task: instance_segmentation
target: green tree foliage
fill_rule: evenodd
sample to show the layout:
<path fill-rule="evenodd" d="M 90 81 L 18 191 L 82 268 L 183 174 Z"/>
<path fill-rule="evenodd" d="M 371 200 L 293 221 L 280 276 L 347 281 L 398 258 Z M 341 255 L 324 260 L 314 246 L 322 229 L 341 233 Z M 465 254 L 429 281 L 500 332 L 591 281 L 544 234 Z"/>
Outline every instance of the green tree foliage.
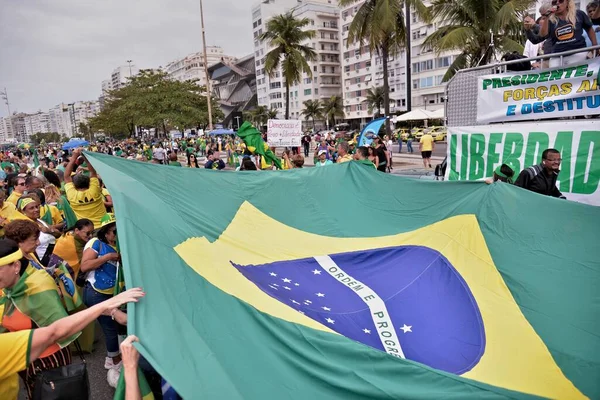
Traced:
<path fill-rule="evenodd" d="M 366 0 L 357 11 L 349 28 L 348 37 L 348 43 L 358 42 L 367 44 L 372 54 L 378 54 L 381 58 L 383 66 L 384 110 L 386 116 L 390 116 L 389 93 L 388 63 L 390 56 L 396 55 L 400 49 L 406 47 L 406 28 L 404 11 L 406 2 L 424 21 L 429 19 L 428 10 L 421 0 Z M 339 0 L 339 6 L 344 7 L 354 4 L 356 0 Z M 389 118 L 386 122 L 386 131 L 390 134 Z"/>
<path fill-rule="evenodd" d="M 184 130 L 188 128 L 206 127 L 208 120 L 207 100 L 204 92 L 205 88 L 197 85 L 196 81 L 190 81 L 182 82 L 169 79 L 165 72 L 152 70 L 142 70 L 138 75 L 130 79 L 126 86 L 109 92 L 105 105 L 101 113 L 89 122 L 95 131 L 101 131 L 116 138 L 121 138 L 135 134 L 135 126 L 149 128 L 154 128 L 165 135 L 172 129 Z M 217 103 L 213 98 L 213 119 L 220 121 L 224 116 Z"/>
<path fill-rule="evenodd" d="M 276 119 L 277 117 L 278 110 L 274 108 L 269 109 L 265 106 L 256 106 L 256 107 L 244 113 L 244 119 L 249 121 L 256 127 L 260 128 L 266 125 L 269 119 Z"/>
<path fill-rule="evenodd" d="M 336 116 L 342 119 L 346 117 L 345 116 L 343 105 L 343 99 L 339 96 L 335 95 L 323 101 L 323 113 L 327 120 L 331 122 L 330 128 L 334 127 L 336 120 Z"/>
<path fill-rule="evenodd" d="M 60 143 L 62 142 L 62 138 L 60 134 L 56 132 L 46 133 L 42 133 L 38 132 L 30 136 L 30 142 L 35 145 L 38 145 L 42 143 Z"/>
<path fill-rule="evenodd" d="M 371 88 L 367 90 L 366 102 L 367 104 L 369 114 L 373 114 L 374 110 L 378 110 L 375 117 L 379 117 L 381 114 L 382 106 L 385 101 L 385 92 L 384 88 L 380 86 L 380 87 Z"/>
<path fill-rule="evenodd" d="M 461 50 L 444 77 L 445 81 L 451 78 L 457 70 L 490 63 L 498 54 L 515 51 L 522 53 L 525 40 L 521 19 L 529 9 L 536 4 L 536 0 L 465 0 L 459 1 L 433 0 L 431 8 L 431 15 L 437 21 L 443 20 L 448 23 L 440 27 L 425 39 L 424 46 L 433 50 L 438 53 L 455 50 Z M 494 43 L 492 48 L 489 43 Z"/>
<path fill-rule="evenodd" d="M 309 18 L 299 19 L 293 16 L 293 10 L 287 13 L 275 16 L 267 22 L 266 31 L 259 38 L 259 40 L 265 40 L 273 49 L 267 53 L 265 61 L 265 69 L 266 73 L 273 77 L 280 67 L 286 90 L 285 99 L 285 119 L 289 119 L 289 98 L 290 86 L 300 82 L 302 78 L 302 73 L 306 73 L 310 77 L 312 77 L 312 71 L 307 61 L 316 60 L 316 52 L 310 47 L 301 43 L 313 38 L 317 35 L 314 30 L 302 30 L 311 23 Z"/>
<path fill-rule="evenodd" d="M 323 119 L 323 110 L 324 112 L 323 104 L 318 100 L 307 100 L 303 102 L 304 108 L 301 113 L 305 118 L 307 120 L 312 119 L 313 125 L 313 129 L 315 129 L 315 119 Z"/>

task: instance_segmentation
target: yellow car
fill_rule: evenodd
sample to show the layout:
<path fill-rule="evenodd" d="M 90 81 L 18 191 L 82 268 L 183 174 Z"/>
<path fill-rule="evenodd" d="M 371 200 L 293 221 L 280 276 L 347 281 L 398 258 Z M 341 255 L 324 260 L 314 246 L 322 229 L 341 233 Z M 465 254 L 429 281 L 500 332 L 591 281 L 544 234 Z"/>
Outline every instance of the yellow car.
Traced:
<path fill-rule="evenodd" d="M 423 128 L 413 128 L 411 131 L 411 136 L 412 136 L 414 141 L 420 141 L 421 137 L 423 136 L 424 130 Z"/>
<path fill-rule="evenodd" d="M 439 126 L 434 126 L 430 128 L 430 133 L 434 140 L 434 141 L 438 142 L 443 141 L 446 139 L 447 134 L 447 130 L 445 127 Z"/>

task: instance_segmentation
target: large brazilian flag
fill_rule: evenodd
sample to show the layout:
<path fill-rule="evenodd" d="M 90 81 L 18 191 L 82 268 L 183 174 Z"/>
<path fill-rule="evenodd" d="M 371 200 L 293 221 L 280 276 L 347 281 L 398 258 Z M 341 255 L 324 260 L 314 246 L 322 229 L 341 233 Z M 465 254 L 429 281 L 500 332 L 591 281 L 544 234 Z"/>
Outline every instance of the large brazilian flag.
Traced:
<path fill-rule="evenodd" d="M 142 286 L 148 294 L 142 302 L 129 306 L 129 331 L 140 338 L 139 350 L 185 399 L 391 399 L 600 398 L 600 208 L 542 196 L 505 184 L 419 181 L 383 174 L 355 162 L 321 168 L 275 171 L 234 172 L 173 168 L 87 153 L 89 159 L 108 185 L 114 200 L 127 286 Z"/>

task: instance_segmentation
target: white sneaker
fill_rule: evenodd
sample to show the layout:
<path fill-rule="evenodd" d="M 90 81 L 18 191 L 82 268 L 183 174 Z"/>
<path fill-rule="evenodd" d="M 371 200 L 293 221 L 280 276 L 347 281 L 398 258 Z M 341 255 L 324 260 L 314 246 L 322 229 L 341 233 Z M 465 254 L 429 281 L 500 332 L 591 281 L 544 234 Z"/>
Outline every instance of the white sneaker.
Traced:
<path fill-rule="evenodd" d="M 117 387 L 120 375 L 120 368 L 113 368 L 108 370 L 107 375 L 107 381 L 109 385 L 111 387 L 116 389 Z"/>
<path fill-rule="evenodd" d="M 120 368 L 122 361 L 115 365 L 113 361 L 112 357 L 106 357 L 105 360 L 104 368 L 108 370 L 114 368 L 118 366 Z"/>

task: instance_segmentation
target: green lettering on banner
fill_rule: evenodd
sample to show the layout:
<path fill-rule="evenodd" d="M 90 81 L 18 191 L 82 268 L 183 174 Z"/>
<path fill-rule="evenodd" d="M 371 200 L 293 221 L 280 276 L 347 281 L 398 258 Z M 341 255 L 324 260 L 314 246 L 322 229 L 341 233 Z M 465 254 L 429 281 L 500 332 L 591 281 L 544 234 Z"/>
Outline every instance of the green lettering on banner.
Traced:
<path fill-rule="evenodd" d="M 467 171 L 468 163 L 470 155 L 468 143 L 469 141 L 469 135 L 464 133 L 461 137 L 461 142 L 462 146 L 461 151 L 461 160 L 460 175 L 460 179 L 464 180 L 468 179 Z"/>
<path fill-rule="evenodd" d="M 485 170 L 485 162 L 483 156 L 485 152 L 485 136 L 482 134 L 472 134 L 470 138 L 470 153 L 469 180 L 476 180 L 484 178 Z"/>
<path fill-rule="evenodd" d="M 505 137 L 504 147 L 503 151 L 502 162 L 510 166 L 515 172 L 516 175 L 521 171 L 521 167 L 519 159 L 522 153 L 523 149 L 523 135 L 520 133 L 507 133 Z"/>
<path fill-rule="evenodd" d="M 457 149 L 458 135 L 453 134 L 450 138 L 450 169 L 449 180 L 459 180 L 460 176 L 458 175 L 457 166 L 457 156 L 458 158 Z"/>
<path fill-rule="evenodd" d="M 564 193 L 567 193 L 571 191 L 571 184 L 572 180 L 571 175 L 571 163 L 572 151 L 573 131 L 562 131 L 557 133 L 556 139 L 553 147 L 561 153 L 562 162 L 561 165 L 561 171 L 559 177 L 559 190 Z"/>
<path fill-rule="evenodd" d="M 485 174 L 486 177 L 493 177 L 494 165 L 499 163 L 500 155 L 497 151 L 497 144 L 502 142 L 503 134 L 501 133 L 491 133 L 489 138 L 487 156 L 487 166 Z"/>
<path fill-rule="evenodd" d="M 528 136 L 527 145 L 525 153 L 524 167 L 528 167 L 534 165 L 539 164 L 541 161 L 542 152 L 549 147 L 549 138 L 547 134 L 543 132 L 530 132 Z"/>
<path fill-rule="evenodd" d="M 600 131 L 582 131 L 576 158 L 575 169 L 573 184 L 572 193 L 589 195 L 597 191 L 600 180 L 600 144 L 598 139 L 600 135 Z M 585 176 L 588 164 L 589 164 L 589 176 Z"/>

